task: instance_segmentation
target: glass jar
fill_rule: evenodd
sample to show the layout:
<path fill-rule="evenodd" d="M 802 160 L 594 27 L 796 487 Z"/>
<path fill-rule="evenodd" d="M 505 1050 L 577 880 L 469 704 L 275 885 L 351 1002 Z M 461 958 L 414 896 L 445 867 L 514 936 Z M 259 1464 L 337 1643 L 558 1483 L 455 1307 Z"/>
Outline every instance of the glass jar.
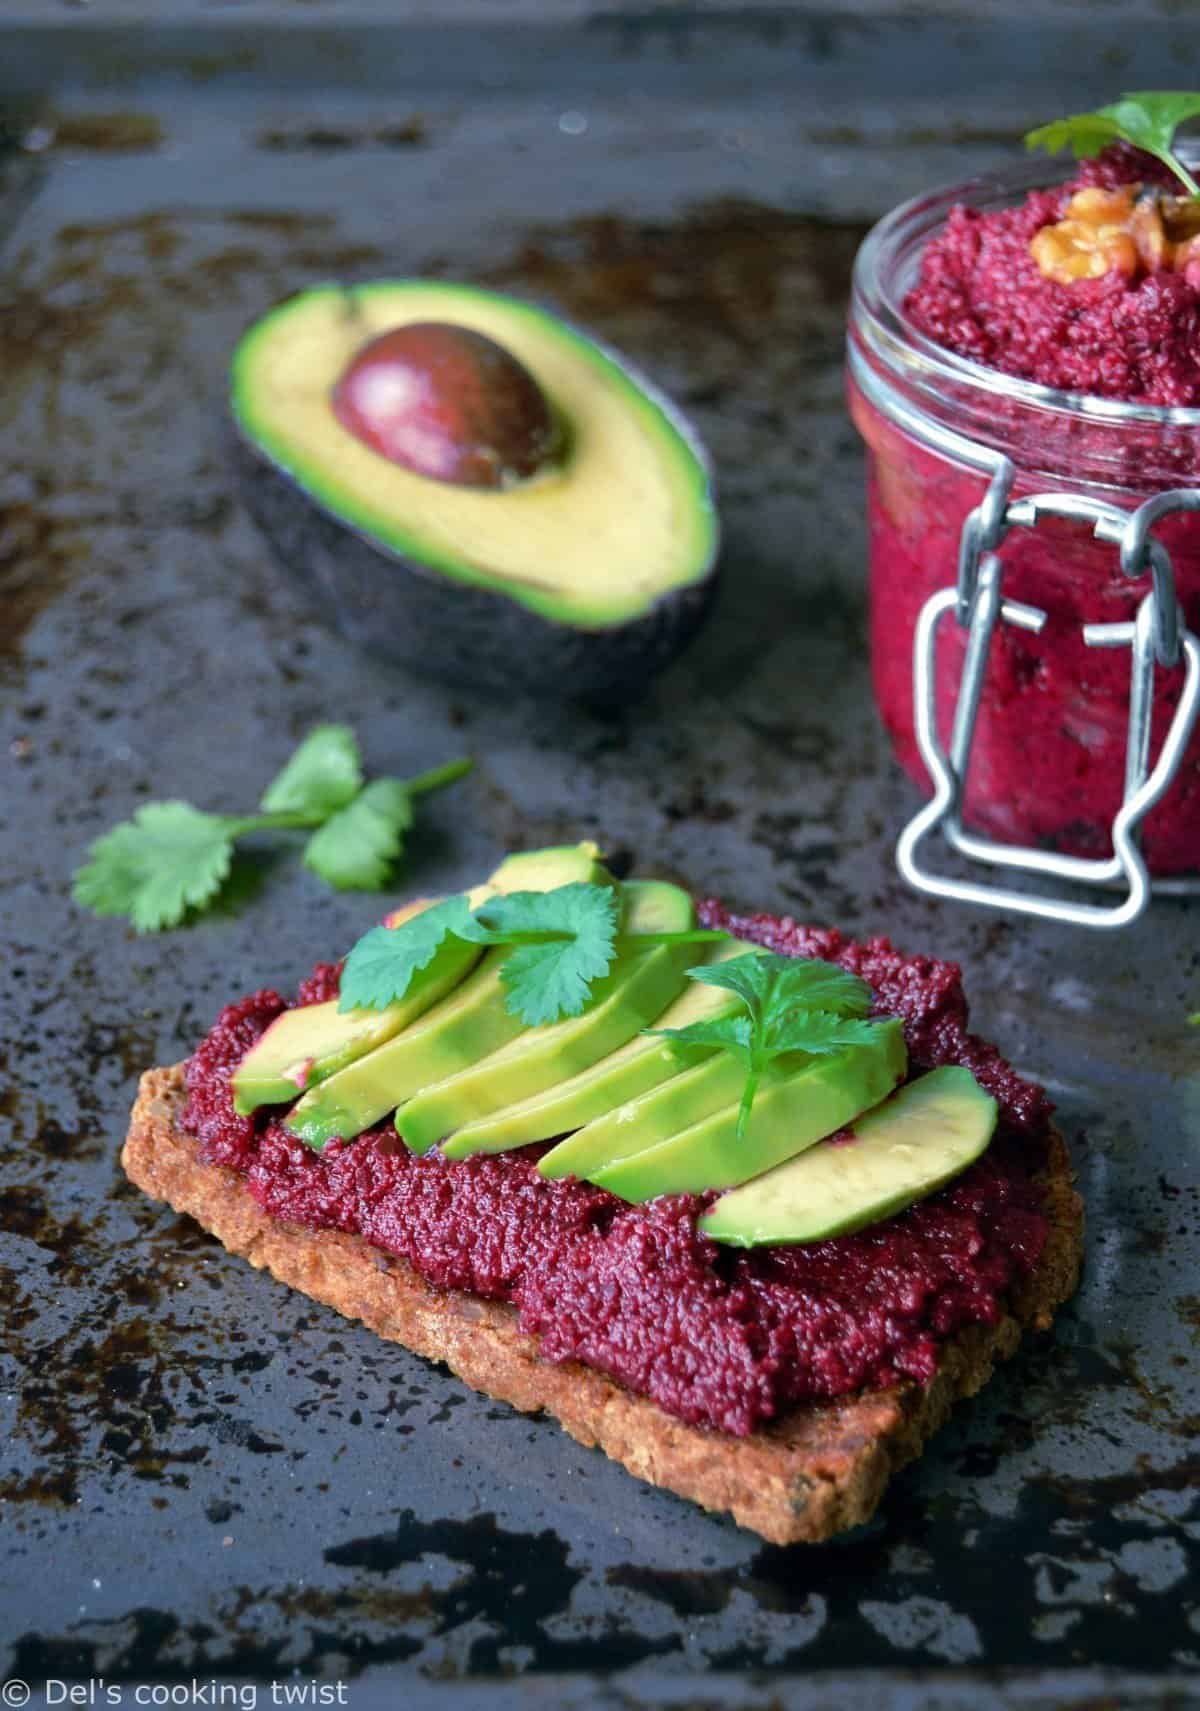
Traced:
<path fill-rule="evenodd" d="M 872 671 L 876 701 L 900 762 L 917 782 L 930 786 L 914 730 L 913 635 L 922 606 L 937 590 L 955 586 L 963 521 L 987 493 L 992 472 L 1005 457 L 1012 461 L 1012 496 L 1066 492 L 1128 511 L 1168 488 L 1200 487 L 1200 410 L 1126 404 L 1057 390 L 1011 377 L 938 347 L 905 318 L 901 304 L 916 280 L 921 250 L 957 202 L 985 210 L 1009 205 L 1056 178 L 1045 162 L 926 194 L 894 210 L 870 232 L 857 257 L 850 317 L 849 407 L 867 446 Z M 1126 577 L 1115 545 L 1097 538 L 1089 521 L 1043 516 L 1034 528 L 1013 528 L 999 547 L 1003 598 L 1038 607 L 1047 615 L 1039 634 L 999 622 L 990 644 L 961 812 L 964 826 L 1000 842 L 1101 860 L 1111 852 L 1111 828 L 1125 792 L 1131 673 L 1131 649 L 1088 646 L 1082 626 L 1132 621 L 1151 582 Z M 1194 730 L 1172 784 L 1142 824 L 1142 845 L 1148 870 L 1158 877 L 1200 872 L 1200 728 Z M 1200 631 L 1200 513 L 1178 511 L 1164 518 L 1153 533 L 1170 551 L 1182 622 Z M 939 737 L 947 745 L 965 649 L 966 629 L 952 621 L 942 626 L 934 673 Z M 1182 694 L 1181 667 L 1155 671 L 1151 755 L 1156 755 Z"/>

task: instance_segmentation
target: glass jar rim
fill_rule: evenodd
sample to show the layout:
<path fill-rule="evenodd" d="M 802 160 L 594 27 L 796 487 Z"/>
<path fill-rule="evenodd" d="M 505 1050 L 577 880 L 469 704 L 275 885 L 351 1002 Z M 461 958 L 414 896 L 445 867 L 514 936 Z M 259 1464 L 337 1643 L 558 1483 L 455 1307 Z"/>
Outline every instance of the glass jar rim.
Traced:
<path fill-rule="evenodd" d="M 940 381 L 1016 401 L 1034 411 L 1044 411 L 1105 425 L 1143 424 L 1200 430 L 1200 407 L 1152 405 L 1062 389 L 1018 377 L 947 349 L 919 329 L 903 310 L 903 299 L 913 280 L 896 289 L 897 262 L 902 248 L 916 227 L 926 240 L 941 228 L 954 205 L 1001 206 L 1027 192 L 1067 181 L 1078 168 L 1078 161 L 1040 158 L 977 174 L 966 180 L 924 191 L 896 206 L 872 227 L 861 244 L 854 263 L 852 286 L 852 313 L 857 319 L 864 313 L 884 337 L 869 341 L 878 357 L 888 345 L 908 348 L 929 382 Z M 1200 157 L 1200 148 L 1193 146 L 1178 151 L 1190 166 Z"/>

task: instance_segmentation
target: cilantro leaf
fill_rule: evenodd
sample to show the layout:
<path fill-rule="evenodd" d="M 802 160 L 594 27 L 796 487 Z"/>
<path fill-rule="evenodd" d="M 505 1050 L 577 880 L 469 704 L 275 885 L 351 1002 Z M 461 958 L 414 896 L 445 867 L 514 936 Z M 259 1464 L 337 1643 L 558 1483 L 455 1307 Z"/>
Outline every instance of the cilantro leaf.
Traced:
<path fill-rule="evenodd" d="M 618 892 L 609 885 L 573 882 L 545 891 L 525 891 L 501 893 L 484 900 L 474 912 L 475 920 L 488 931 L 502 935 L 506 940 L 535 935 L 552 938 L 577 935 L 581 930 L 603 932 L 611 946 L 615 941 L 619 912 Z"/>
<path fill-rule="evenodd" d="M 796 1052 L 817 1056 L 833 1054 L 852 1046 L 870 1044 L 877 1025 L 871 1021 L 816 1010 L 795 1012 L 773 1018 L 766 1030 L 768 1048 L 772 1056 Z"/>
<path fill-rule="evenodd" d="M 1200 197 L 1200 187 L 1173 149 L 1175 133 L 1183 122 L 1200 114 L 1200 92 L 1143 91 L 1123 94 L 1116 102 L 1089 112 L 1053 121 L 1028 132 L 1024 141 L 1029 150 L 1044 148 L 1052 154 L 1070 146 L 1078 159 L 1095 156 L 1116 140 L 1124 140 L 1160 160 L 1179 178 L 1192 198 Z"/>
<path fill-rule="evenodd" d="M 446 900 L 394 928 L 376 927 L 351 949 L 342 975 L 340 1009 L 381 1008 L 403 996 L 415 972 L 427 965 L 448 933 L 477 944 L 513 946 L 502 966 L 501 979 L 508 989 L 505 1008 L 532 1026 L 582 1012 L 593 980 L 607 973 L 616 953 L 617 897 L 608 886 L 575 883 L 549 892 L 510 893 L 487 899 L 474 910 L 463 895 Z"/>
<path fill-rule="evenodd" d="M 1170 148 L 1178 127 L 1187 120 L 1200 114 L 1200 93 L 1181 91 L 1143 91 L 1124 94 L 1115 102 L 1098 111 L 1105 117 L 1114 121 L 1125 138 L 1141 148 L 1162 158 Z"/>
<path fill-rule="evenodd" d="M 357 743 L 348 725 L 325 725 L 311 732 L 267 789 L 259 813 L 237 816 L 211 815 L 178 800 L 149 804 L 90 846 L 89 859 L 74 875 L 73 898 L 99 915 L 127 915 L 140 933 L 177 925 L 187 909 L 209 906 L 230 872 L 233 841 L 247 833 L 317 827 L 304 852 L 305 865 L 337 889 L 378 889 L 387 881 L 413 819 L 413 799 L 454 782 L 472 767 L 470 760 L 457 760 L 408 780 L 381 779 L 364 788 Z"/>
<path fill-rule="evenodd" d="M 866 1017 L 872 1007 L 872 994 L 866 982 L 852 973 L 818 959 L 783 958 L 784 968 L 775 967 L 770 999 L 773 1018 L 786 1012 L 789 1006 L 801 1007 L 807 1011 L 828 1011 L 839 1017 Z"/>
<path fill-rule="evenodd" d="M 397 927 L 375 926 L 356 942 L 346 958 L 340 982 L 339 1012 L 360 1008 L 382 1009 L 404 997 L 415 974 L 429 965 L 446 936 L 473 937 L 470 905 L 466 895 L 456 895 L 420 912 Z"/>
<path fill-rule="evenodd" d="M 669 1039 L 678 1047 L 717 1047 L 725 1049 L 749 1063 L 752 1047 L 753 1025 L 750 1016 L 730 1016 L 714 1018 L 673 1029 L 646 1029 L 645 1033 Z"/>
<path fill-rule="evenodd" d="M 265 812 L 311 815 L 318 822 L 354 800 L 363 785 L 359 748 L 352 729 L 346 725 L 331 724 L 317 727 L 311 731 L 268 787 L 262 798 L 261 806 Z"/>
<path fill-rule="evenodd" d="M 547 1024 L 582 1013 L 589 997 L 591 980 L 607 972 L 607 962 L 596 958 L 586 944 L 565 940 L 557 943 L 522 945 L 511 951 L 501 966 L 500 978 L 508 990 L 505 1008 L 529 1026 Z"/>
<path fill-rule="evenodd" d="M 181 801 L 166 801 L 144 805 L 131 820 L 118 825 L 90 846 L 89 861 L 74 875 L 73 898 L 99 915 L 126 915 L 140 934 L 178 925 L 190 907 L 199 908 L 210 902 L 229 873 L 236 822 L 224 816 L 205 813 Z"/>
<path fill-rule="evenodd" d="M 499 973 L 507 989 L 506 1008 L 531 1026 L 581 1013 L 588 999 L 592 981 L 608 972 L 616 953 L 617 895 L 610 887 L 576 882 L 549 892 L 510 893 L 487 899 L 473 911 L 465 894 L 450 898 L 393 928 L 374 927 L 351 949 L 343 971 L 339 1009 L 382 1008 L 405 995 L 414 973 L 427 965 L 448 933 L 477 944 L 513 946 Z"/>
<path fill-rule="evenodd" d="M 871 1042 L 875 1024 L 869 1021 L 841 1016 L 829 1012 L 801 1010 L 774 1016 L 763 1025 L 757 1047 L 760 1054 L 769 1058 L 790 1054 L 826 1055 Z M 749 1016 L 714 1018 L 677 1029 L 649 1029 L 644 1032 L 670 1038 L 682 1046 L 721 1047 L 749 1063 L 756 1050 L 753 1022 Z"/>
<path fill-rule="evenodd" d="M 870 1042 L 875 1024 L 865 1020 L 872 1005 L 870 988 L 858 977 L 819 959 L 791 958 L 756 950 L 712 966 L 706 965 L 687 970 L 690 979 L 734 992 L 746 1006 L 746 1015 L 705 1020 L 680 1029 L 644 1031 L 669 1037 L 683 1046 L 719 1046 L 746 1063 L 747 1074 L 739 1107 L 736 1133 L 743 1138 L 760 1080 L 773 1059 L 795 1053 L 826 1055 Z"/>
<path fill-rule="evenodd" d="M 786 957 L 762 951 L 750 952 L 712 966 L 704 965 L 688 971 L 690 979 L 733 991 L 745 1001 L 752 1017 L 765 1020 L 785 1015 L 791 1007 L 828 1011 L 845 1016 L 866 1016 L 872 1003 L 869 989 L 861 979 L 820 959 Z"/>
<path fill-rule="evenodd" d="M 367 785 L 352 801 L 331 816 L 309 839 L 302 855 L 303 864 L 337 890 L 377 890 L 382 889 L 403 847 L 403 839 L 413 822 L 413 808 L 406 785 L 398 779 L 384 778 Z"/>
<path fill-rule="evenodd" d="M 500 978 L 508 990 L 506 1009 L 532 1027 L 582 1013 L 587 1002 L 592 981 L 606 975 L 615 957 L 618 920 L 618 895 L 611 887 L 579 882 L 544 892 L 517 892 L 490 899 L 476 911 L 475 920 L 493 935 L 492 941 L 517 945 L 501 966 Z"/>
<path fill-rule="evenodd" d="M 727 961 L 710 966 L 703 965 L 686 970 L 688 978 L 704 984 L 726 989 L 736 994 L 746 1003 L 752 1017 L 760 1017 L 769 979 L 767 953 L 749 952 Z"/>
<path fill-rule="evenodd" d="M 1040 148 L 1051 154 L 1058 153 L 1070 147 L 1077 158 L 1090 158 L 1102 152 L 1104 148 L 1121 138 L 1122 133 L 1117 122 L 1100 111 L 1069 116 L 1050 122 L 1027 132 L 1024 139 L 1026 148 L 1032 152 Z"/>

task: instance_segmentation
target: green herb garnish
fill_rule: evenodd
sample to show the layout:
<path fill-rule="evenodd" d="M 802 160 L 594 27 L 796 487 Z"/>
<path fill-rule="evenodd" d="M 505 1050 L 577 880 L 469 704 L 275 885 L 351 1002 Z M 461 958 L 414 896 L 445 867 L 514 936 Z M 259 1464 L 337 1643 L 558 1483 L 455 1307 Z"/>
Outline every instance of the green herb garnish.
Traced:
<path fill-rule="evenodd" d="M 681 932 L 622 934 L 619 929 L 619 893 L 609 886 L 578 882 L 543 892 L 517 892 L 491 897 L 473 908 L 465 895 L 451 897 L 394 928 L 379 926 L 368 931 L 350 950 L 341 977 L 339 1010 L 382 1009 L 404 997 L 414 975 L 429 964 L 448 935 L 482 945 L 514 947 L 501 966 L 500 979 L 507 989 L 506 1009 L 532 1027 L 583 1013 L 595 981 L 607 974 L 620 949 L 725 939 L 726 933 L 697 929 Z"/>
<path fill-rule="evenodd" d="M 705 1021 L 677 1029 L 645 1030 L 687 1046 L 719 1046 L 745 1062 L 747 1073 L 737 1119 L 737 1136 L 743 1138 L 761 1076 L 775 1058 L 791 1053 L 824 1055 L 871 1042 L 876 1024 L 866 1020 L 872 1001 L 869 987 L 858 977 L 820 960 L 789 957 L 758 950 L 712 966 L 702 966 L 686 971 L 692 980 L 730 990 L 745 1002 L 747 1014 Z"/>
<path fill-rule="evenodd" d="M 550 892 L 514 893 L 492 899 L 477 911 L 475 919 L 489 934 L 488 943 L 516 946 L 501 966 L 500 979 L 508 990 L 506 1008 L 531 1026 L 582 1013 L 588 1000 L 592 982 L 606 975 L 615 957 L 619 907 L 618 893 L 606 886 L 574 882 Z"/>
<path fill-rule="evenodd" d="M 1028 132 L 1023 140 L 1030 151 L 1042 148 L 1054 154 L 1070 146 L 1077 158 L 1094 157 L 1117 140 L 1124 140 L 1158 159 L 1176 175 L 1192 198 L 1200 199 L 1200 186 L 1172 148 L 1177 129 L 1185 121 L 1200 114 L 1200 94 L 1192 92 L 1149 92 L 1124 93 L 1116 102 L 1093 111 L 1056 120 Z"/>
<path fill-rule="evenodd" d="M 413 798 L 449 784 L 470 770 L 471 762 L 464 759 L 408 780 L 386 778 L 364 785 L 358 743 L 348 725 L 325 725 L 312 730 L 266 790 L 257 813 L 241 816 L 212 814 L 178 800 L 149 803 L 91 845 L 88 862 L 74 874 L 73 899 L 101 916 L 126 916 L 141 934 L 178 925 L 188 910 L 202 910 L 213 902 L 230 871 L 235 841 L 247 833 L 301 828 L 312 830 L 301 857 L 306 867 L 336 889 L 378 890 L 388 882 L 413 819 Z"/>
<path fill-rule="evenodd" d="M 304 740 L 264 792 L 260 806 L 265 813 L 296 813 L 323 818 L 346 805 L 359 793 L 363 783 L 359 748 L 351 728 L 343 725 L 326 725 L 315 728 Z"/>

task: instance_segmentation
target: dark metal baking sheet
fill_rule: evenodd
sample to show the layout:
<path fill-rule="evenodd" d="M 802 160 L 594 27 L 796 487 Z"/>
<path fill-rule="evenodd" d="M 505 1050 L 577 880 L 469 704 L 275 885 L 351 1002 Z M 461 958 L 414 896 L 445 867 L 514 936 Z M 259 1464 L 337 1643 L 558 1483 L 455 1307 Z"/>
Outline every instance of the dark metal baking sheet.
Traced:
<path fill-rule="evenodd" d="M 850 49 L 760 18 L 744 34 L 579 28 L 559 44 L 553 85 L 510 87 L 461 35 L 441 47 L 439 81 L 402 57 L 360 91 L 310 57 L 303 82 L 270 78 L 254 34 L 187 57 L 94 36 L 94 85 L 38 92 L 62 65 L 34 38 L 9 35 L 0 62 L 36 149 L 10 161 L 0 192 L 10 234 L 0 281 L 0 766 L 3 1101 L 0 1674 L 113 1681 L 319 1677 L 383 1696 L 403 1677 L 410 1703 L 476 1704 L 479 1682 L 513 1678 L 488 1704 L 878 1704 L 1184 1704 L 1200 1645 L 1195 1579 L 1200 1075 L 1184 1016 L 1200 999 L 1196 911 L 1169 903 L 1117 940 L 942 908 L 904 892 L 893 874 L 890 844 L 914 797 L 892 767 L 868 700 L 859 450 L 841 404 L 840 349 L 847 269 L 864 220 L 906 189 L 994 152 L 1020 105 L 981 69 L 975 139 L 944 149 L 922 107 L 876 86 L 830 113 Z M 377 900 L 328 897 L 288 862 L 249 868 L 240 905 L 192 930 L 142 941 L 69 907 L 68 876 L 86 842 L 148 797 L 179 793 L 221 809 L 244 803 L 309 723 L 331 715 L 357 724 L 373 768 L 418 769 L 467 748 L 479 761 L 473 782 L 433 802 L 413 843 L 407 883 L 424 890 L 465 883 L 508 848 L 586 834 L 699 888 L 962 958 L 980 1027 L 1053 1088 L 1077 1160 L 1091 1219 L 1086 1284 L 1051 1342 L 1025 1351 L 894 1485 L 872 1527 L 821 1549 L 778 1550 L 634 1481 L 610 1463 L 278 1287 L 125 1187 L 114 1162 L 138 1070 L 183 1055 L 229 993 L 294 980 L 378 914 Z M 316 623 L 276 574 L 231 499 L 218 433 L 224 361 L 240 325 L 283 293 L 314 280 L 420 269 L 481 279 L 553 302 L 626 348 L 693 411 L 718 458 L 729 542 L 725 589 L 711 629 L 643 704 L 600 719 L 454 696 L 366 661 Z"/>

